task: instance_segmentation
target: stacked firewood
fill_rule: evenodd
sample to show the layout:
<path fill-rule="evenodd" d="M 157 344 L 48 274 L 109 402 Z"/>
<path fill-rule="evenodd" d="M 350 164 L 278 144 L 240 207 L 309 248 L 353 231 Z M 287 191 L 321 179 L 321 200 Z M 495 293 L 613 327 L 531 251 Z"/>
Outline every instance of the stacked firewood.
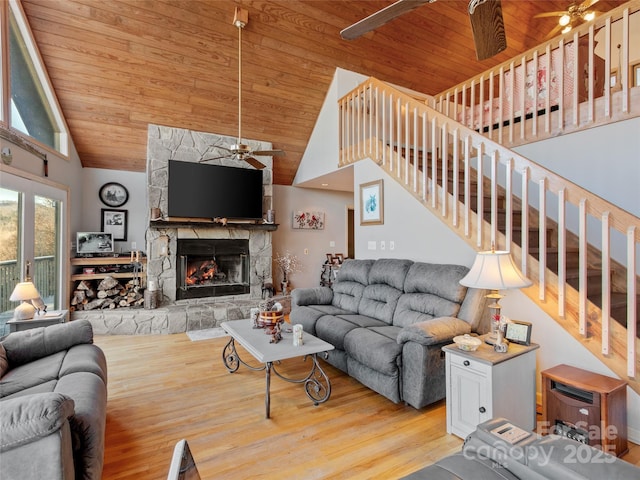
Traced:
<path fill-rule="evenodd" d="M 73 293 L 70 303 L 70 311 L 80 310 L 113 309 L 121 307 L 139 307 L 143 305 L 144 301 L 143 290 L 140 285 L 138 280 L 132 279 L 123 284 L 111 276 L 107 276 L 99 282 L 87 280 L 79 281 Z"/>

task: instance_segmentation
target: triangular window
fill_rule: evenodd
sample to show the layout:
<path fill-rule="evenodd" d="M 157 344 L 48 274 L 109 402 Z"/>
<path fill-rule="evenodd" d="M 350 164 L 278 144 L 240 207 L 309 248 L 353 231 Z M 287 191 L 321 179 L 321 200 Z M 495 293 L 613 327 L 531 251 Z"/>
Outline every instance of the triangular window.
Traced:
<path fill-rule="evenodd" d="M 21 132 L 31 137 L 41 144 L 66 156 L 68 155 L 68 133 L 55 96 L 44 67 L 41 63 L 36 45 L 20 4 L 17 0 L 9 0 L 9 35 L 2 38 L 8 38 L 8 45 L 3 45 L 3 54 L 8 51 L 10 107 L 3 110 L 9 114 L 7 122 L 12 130 Z M 9 98 L 5 93 L 2 98 Z"/>

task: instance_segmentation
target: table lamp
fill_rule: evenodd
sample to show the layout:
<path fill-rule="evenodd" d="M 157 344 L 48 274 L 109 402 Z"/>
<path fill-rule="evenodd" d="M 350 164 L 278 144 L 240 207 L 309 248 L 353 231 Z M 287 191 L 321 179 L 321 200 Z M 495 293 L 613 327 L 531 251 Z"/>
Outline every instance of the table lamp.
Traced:
<path fill-rule="evenodd" d="M 17 306 L 14 311 L 14 318 L 17 320 L 24 320 L 33 319 L 36 309 L 31 302 L 34 299 L 40 298 L 40 295 L 35 286 L 31 281 L 25 281 L 17 284 L 10 297 L 10 301 L 21 301 L 20 305 Z"/>
<path fill-rule="evenodd" d="M 504 295 L 499 294 L 500 290 L 525 288 L 533 284 L 516 266 L 509 251 L 497 251 L 493 250 L 479 252 L 469 272 L 459 283 L 464 286 L 492 291 L 486 296 L 493 301 L 488 306 L 492 313 L 491 333 L 486 342 L 494 345 L 498 340 L 500 321 L 500 312 L 501 308 L 499 301 Z"/>

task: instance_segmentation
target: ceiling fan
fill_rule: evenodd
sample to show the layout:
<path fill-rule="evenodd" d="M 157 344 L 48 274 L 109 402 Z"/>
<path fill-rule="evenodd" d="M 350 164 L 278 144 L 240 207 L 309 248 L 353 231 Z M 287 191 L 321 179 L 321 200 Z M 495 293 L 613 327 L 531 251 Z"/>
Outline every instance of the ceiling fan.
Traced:
<path fill-rule="evenodd" d="M 593 20 L 598 12 L 590 8 L 599 0 L 585 0 L 580 3 L 574 2 L 570 4 L 567 10 L 541 13 L 534 16 L 534 18 L 551 17 L 559 17 L 558 23 L 547 36 L 548 39 L 556 35 L 559 31 L 563 34 L 569 32 L 576 24 Z"/>
<path fill-rule="evenodd" d="M 484 60 L 493 56 L 507 48 L 500 0 L 470 0 L 468 7 L 473 34 L 477 58 L 479 60 Z M 428 3 L 432 3 L 437 0 L 399 0 L 394 3 L 344 29 L 340 33 L 342 38 L 348 40 L 355 39 L 383 25 L 400 16 Z"/>
<path fill-rule="evenodd" d="M 263 169 L 267 166 L 255 158 L 255 156 L 281 156 L 286 153 L 281 150 L 252 150 L 248 144 L 242 143 L 241 127 L 242 111 L 242 31 L 248 22 L 248 11 L 240 7 L 236 7 L 234 17 L 233 25 L 237 27 L 239 35 L 238 40 L 238 130 L 237 143 L 230 145 L 228 148 L 217 145 L 214 147 L 226 150 L 230 153 L 221 156 L 200 160 L 200 162 L 205 162 L 223 158 L 232 158 L 238 160 L 244 161 L 257 169 Z"/>

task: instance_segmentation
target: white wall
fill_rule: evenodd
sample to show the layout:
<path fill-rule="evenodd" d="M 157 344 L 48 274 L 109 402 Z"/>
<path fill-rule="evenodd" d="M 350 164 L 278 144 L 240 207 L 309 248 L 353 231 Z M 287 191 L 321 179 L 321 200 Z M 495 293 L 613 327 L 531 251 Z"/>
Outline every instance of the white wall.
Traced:
<path fill-rule="evenodd" d="M 84 168 L 82 174 L 83 181 L 82 208 L 82 222 L 73 233 L 73 239 L 76 231 L 101 231 L 101 208 L 112 208 L 102 203 L 99 197 L 99 190 L 105 183 L 112 182 L 120 183 L 128 190 L 129 196 L 128 201 L 118 209 L 127 210 L 128 231 L 126 241 L 115 242 L 115 249 L 116 253 L 131 251 L 132 242 L 136 242 L 136 249 L 143 251 L 145 247 L 145 238 L 147 214 L 147 196 L 146 173 L 90 168 Z"/>
<path fill-rule="evenodd" d="M 343 253 L 346 257 L 347 247 L 346 233 L 347 215 L 347 207 L 352 206 L 353 201 L 351 193 L 311 189 L 278 185 L 273 186 L 273 203 L 276 214 L 276 221 L 279 225 L 278 229 L 273 233 L 272 240 L 274 257 L 277 253 L 283 254 L 287 251 L 298 256 L 302 266 L 302 271 L 291 276 L 292 287 L 310 287 L 319 286 L 321 267 L 326 259 L 326 253 Z M 306 211 L 323 211 L 325 215 L 325 228 L 321 230 L 314 230 L 292 229 L 293 211 Z M 274 281 L 278 285 L 281 279 L 281 274 L 274 264 L 273 271 L 275 276 Z M 335 242 L 335 246 L 331 246 L 331 242 Z"/>

